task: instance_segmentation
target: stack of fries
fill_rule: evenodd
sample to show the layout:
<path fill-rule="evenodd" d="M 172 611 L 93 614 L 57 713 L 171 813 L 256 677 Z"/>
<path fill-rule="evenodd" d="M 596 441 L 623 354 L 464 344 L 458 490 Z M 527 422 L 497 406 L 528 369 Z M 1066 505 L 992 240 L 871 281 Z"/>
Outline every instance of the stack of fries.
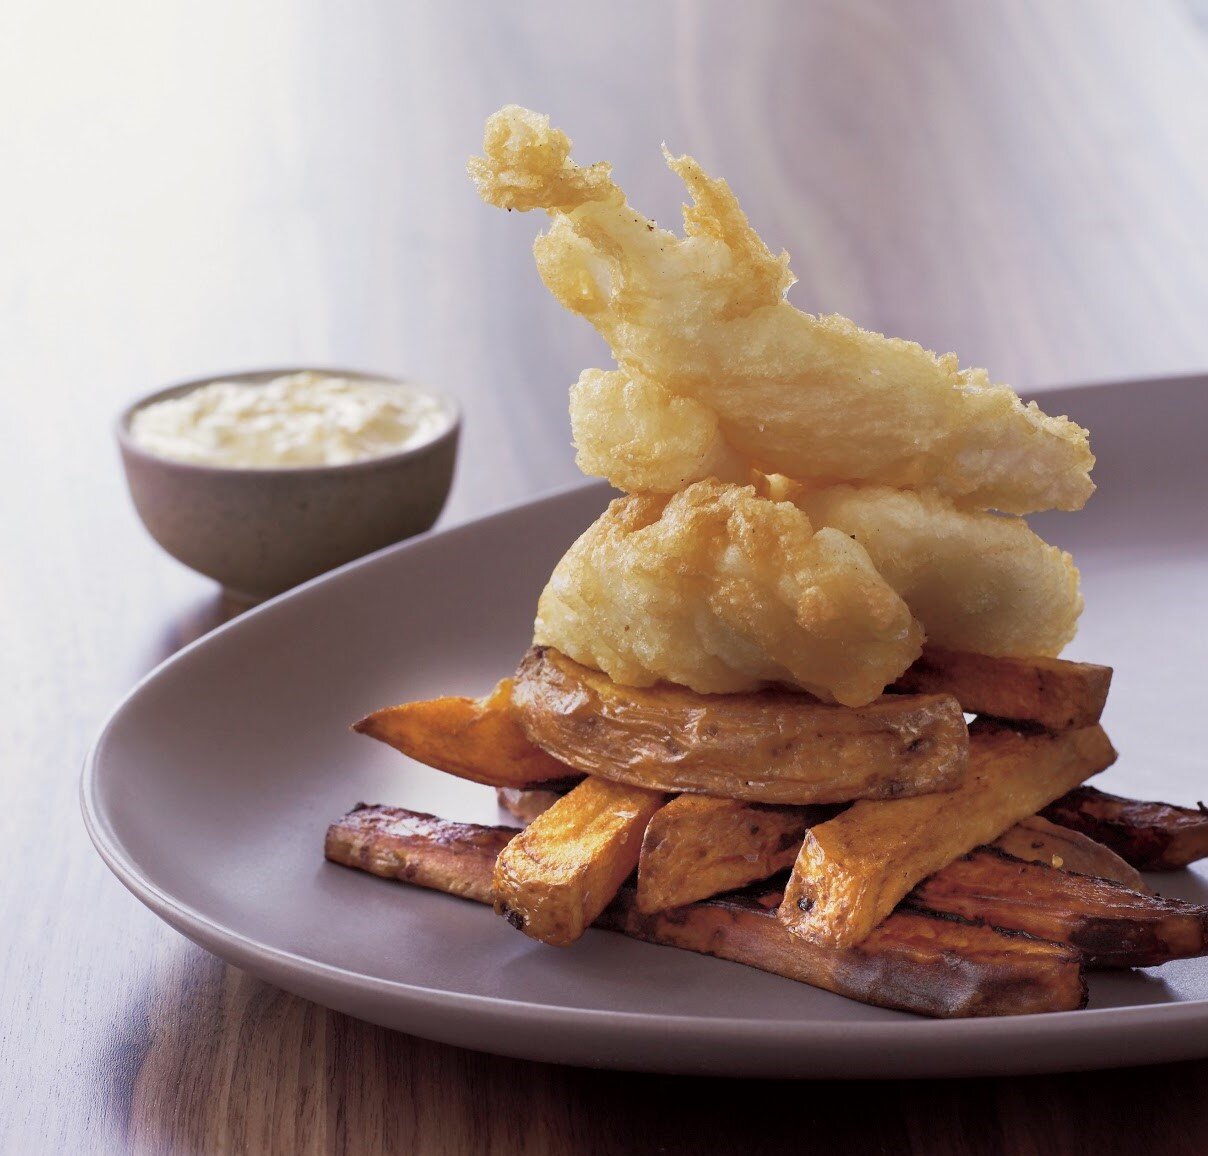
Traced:
<path fill-rule="evenodd" d="M 606 164 L 575 165 L 568 138 L 540 115 L 512 106 L 492 116 L 471 173 L 488 203 L 552 219 L 535 249 L 540 275 L 562 303 L 588 319 L 610 343 L 618 368 L 585 371 L 571 391 L 571 422 L 581 466 L 625 491 L 564 555 L 539 599 L 532 651 L 485 699 L 442 698 L 379 710 L 355 728 L 434 768 L 493 787 L 524 829 L 467 826 L 389 807 L 360 807 L 329 828 L 326 855 L 334 861 L 490 904 L 520 932 L 551 945 L 570 945 L 593 926 L 750 965 L 869 1003 L 937 1016 L 1018 1014 L 1083 1007 L 1086 967 L 1145 967 L 1206 952 L 1208 908 L 1155 896 L 1137 871 L 1178 868 L 1208 853 L 1208 813 L 1117 798 L 1082 785 L 1117 758 L 1100 724 L 1112 671 L 1055 657 L 1073 635 L 1082 604 L 1073 560 L 1032 533 L 1023 514 L 1080 508 L 1093 490 L 1088 431 L 1022 403 L 1009 388 L 918 346 L 798 311 L 784 298 L 792 275 L 753 230 L 731 190 L 687 157 L 667 158 L 692 195 L 680 238 L 631 209 Z"/>
<path fill-rule="evenodd" d="M 1051 659 L 1003 659 L 929 649 L 872 711 L 833 707 L 795 692 L 703 697 L 667 685 L 641 691 L 618 686 L 552 652 L 530 652 L 516 675 L 483 699 L 445 698 L 388 708 L 363 719 L 356 728 L 429 765 L 497 789 L 500 804 L 529 826 L 521 829 L 460 824 L 389 806 L 360 806 L 328 829 L 326 855 L 335 862 L 489 904 L 525 934 L 554 945 L 572 944 L 591 925 L 746 964 L 873 1004 L 937 1016 L 1001 1015 L 1080 1008 L 1086 1004 L 1085 968 L 1146 967 L 1208 952 L 1208 908 L 1152 894 L 1139 872 L 1177 869 L 1208 854 L 1208 812 L 1109 796 L 1081 783 L 1115 760 L 1099 722 L 1112 672 L 1104 667 Z M 817 796 L 839 793 L 872 780 L 884 783 L 883 796 L 843 805 Z M 962 711 L 981 715 L 965 733 Z"/>

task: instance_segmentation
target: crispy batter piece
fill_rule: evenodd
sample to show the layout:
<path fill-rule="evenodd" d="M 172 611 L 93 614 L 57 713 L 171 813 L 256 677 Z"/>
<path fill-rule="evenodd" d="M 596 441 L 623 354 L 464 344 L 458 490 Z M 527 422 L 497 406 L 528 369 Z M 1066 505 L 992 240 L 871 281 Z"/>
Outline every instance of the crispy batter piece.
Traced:
<path fill-rule="evenodd" d="M 793 499 L 816 527 L 834 528 L 852 537 L 866 550 L 876 570 L 905 602 L 924 630 L 929 644 L 987 655 L 1056 656 L 1074 636 L 1083 605 L 1078 572 L 1070 555 L 1043 541 L 1021 518 L 960 509 L 936 492 L 900 491 L 883 486 L 836 486 L 818 490 L 800 489 Z"/>
<path fill-rule="evenodd" d="M 1038 815 L 1024 819 L 995 840 L 992 846 L 1018 859 L 1045 864 L 1060 869 L 1111 880 L 1135 891 L 1147 894 L 1151 891 L 1138 871 L 1106 846 L 1076 831 L 1059 826 Z"/>
<path fill-rule="evenodd" d="M 495 911 L 528 936 L 556 946 L 565 946 L 577 940 L 605 908 L 637 864 L 645 826 L 664 801 L 664 794 L 589 777 L 536 818 L 503 849 L 496 862 L 493 885 Z"/>
<path fill-rule="evenodd" d="M 811 941 L 837 946 L 852 946 L 862 942 L 916 884 L 976 846 L 993 841 L 1008 828 L 1115 761 L 1116 752 L 1099 726 L 1074 731 L 1025 733 L 981 719 L 971 728 L 969 768 L 964 781 L 951 792 L 890 801 L 859 801 L 837 817 L 807 831 L 779 914 L 793 933 Z"/>
<path fill-rule="evenodd" d="M 479 699 L 452 697 L 409 703 L 376 711 L 354 724 L 353 730 L 384 742 L 417 761 L 462 778 L 492 786 L 519 787 L 563 778 L 574 773 L 527 740 L 511 711 L 512 679 L 503 679 L 490 694 Z"/>
<path fill-rule="evenodd" d="M 1141 871 L 1163 871 L 1181 868 L 1208 856 L 1208 809 L 1201 802 L 1195 809 L 1159 802 L 1139 801 L 1105 793 L 1091 787 L 1079 787 L 1044 809 L 1043 815 L 1053 822 L 1080 832 L 1106 845 Z"/>
<path fill-rule="evenodd" d="M 863 330 L 845 318 L 802 314 L 784 299 L 793 279 L 786 254 L 774 255 L 754 231 L 725 181 L 710 178 L 691 157 L 666 158 L 690 191 L 694 204 L 684 209 L 684 238 L 658 227 L 628 205 L 605 164 L 579 167 L 570 160 L 570 140 L 542 115 L 511 105 L 487 120 L 483 157 L 470 161 L 470 172 L 485 201 L 512 210 L 546 209 L 553 224 L 534 246 L 538 269 L 546 285 L 564 306 L 588 319 L 607 340 L 624 374 L 642 385 L 637 395 L 618 389 L 576 425 L 576 441 L 592 447 L 586 463 L 621 486 L 648 479 L 675 486 L 681 475 L 703 477 L 708 458 L 721 452 L 710 437 L 700 438 L 700 464 L 683 463 L 664 480 L 633 478 L 633 463 L 654 462 L 665 427 L 656 424 L 655 445 L 643 454 L 633 445 L 644 420 L 634 405 L 671 407 L 676 399 L 690 399 L 713 417 L 728 449 L 762 470 L 820 483 L 873 482 L 901 488 L 935 488 L 966 507 L 1022 514 L 1048 508 L 1079 509 L 1093 490 L 1087 432 L 1064 418 L 1051 418 L 978 370 L 960 370 L 953 354 L 938 357 L 915 344 Z M 612 458 L 598 449 L 619 429 L 624 452 Z"/>
<path fill-rule="evenodd" d="M 670 498 L 633 496 L 617 500 L 577 539 L 559 562 L 539 600 L 534 639 L 633 687 L 665 680 L 710 694 L 753 690 L 770 681 L 796 686 L 825 700 L 858 707 L 875 699 L 921 652 L 922 630 L 905 604 L 874 569 L 863 547 L 834 528 L 814 531 L 808 517 L 792 503 L 767 501 L 753 489 L 708 480 L 696 483 Z"/>
<path fill-rule="evenodd" d="M 647 827 L 638 864 L 637 907 L 644 914 L 677 907 L 763 880 L 793 865 L 808 826 L 829 817 L 834 809 L 819 807 L 777 807 L 699 795 L 680 795 L 658 810 Z"/>
<path fill-rule="evenodd" d="M 1006 1015 L 1077 1009 L 1087 1002 L 1078 952 L 1023 935 L 1008 935 L 955 918 L 938 918 L 914 912 L 895 914 L 857 949 L 835 949 L 816 946 L 791 937 L 775 916 L 779 893 L 730 896 L 651 916 L 637 911 L 634 890 L 624 887 L 596 924 L 634 938 L 728 959 L 875 1005 L 942 1017 Z M 488 903 L 495 856 L 514 831 L 451 823 L 394 807 L 375 807 L 372 823 L 362 810 L 334 823 L 327 834 L 327 855 L 332 861 Z"/>
<path fill-rule="evenodd" d="M 857 710 L 824 704 L 802 694 L 782 691 L 706 696 L 665 683 L 645 689 L 618 686 L 605 675 L 582 666 L 551 649 L 534 648 L 522 662 L 512 691 L 516 716 L 528 737 L 558 760 L 583 772 L 655 790 L 704 794 L 778 804 L 838 802 L 856 798 L 891 798 L 953 789 L 963 778 L 968 752 L 968 734 L 959 705 L 949 696 L 887 696 Z"/>
<path fill-rule="evenodd" d="M 1155 966 L 1171 960 L 1202 955 L 1208 952 L 1208 907 L 1134 891 L 1111 881 L 1016 859 L 997 849 L 983 847 L 953 862 L 912 890 L 905 906 L 956 915 L 1002 929 L 1023 931 L 1042 939 L 1070 944 L 1083 952 L 1089 966 L 1114 968 Z"/>
<path fill-rule="evenodd" d="M 999 719 L 1034 722 L 1050 730 L 1078 729 L 1098 723 L 1104 708 L 1112 677 L 1112 667 L 1040 657 L 1017 658 L 997 657 L 949 650 L 927 644 L 921 657 L 896 681 L 892 689 L 912 693 L 948 693 L 957 698 L 965 712 L 988 715 Z"/>

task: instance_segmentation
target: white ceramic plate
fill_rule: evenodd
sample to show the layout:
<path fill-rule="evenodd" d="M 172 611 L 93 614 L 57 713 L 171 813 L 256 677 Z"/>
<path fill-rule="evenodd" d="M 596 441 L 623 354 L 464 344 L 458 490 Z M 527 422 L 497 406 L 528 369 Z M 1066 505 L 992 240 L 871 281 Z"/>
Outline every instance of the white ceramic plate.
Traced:
<path fill-rule="evenodd" d="M 321 857 L 325 825 L 359 801 L 401 804 L 464 820 L 499 822 L 490 790 L 440 775 L 348 730 L 348 723 L 379 705 L 448 693 L 480 693 L 512 668 L 528 642 L 535 599 L 556 559 L 608 498 L 604 487 L 588 485 L 363 559 L 251 612 L 178 654 L 146 678 L 110 717 L 87 762 L 81 789 L 86 822 L 102 857 L 135 895 L 185 935 L 242 968 L 308 998 L 374 1022 L 461 1046 L 548 1061 L 688 1073 L 879 1077 L 1036 1072 L 1208 1056 L 1208 960 L 1186 961 L 1151 971 L 1092 976 L 1090 1010 L 1010 1019 L 937 1022 L 866 1006 L 740 966 L 594 931 L 571 949 L 552 949 L 523 938 L 485 908 L 332 865 Z M 1208 387 L 1190 379 L 1089 388 L 1046 397 L 1046 410 L 1068 413 L 1093 429 L 1100 491 L 1083 513 L 1036 518 L 1040 532 L 1074 551 L 1083 570 L 1087 609 L 1072 656 L 1112 664 L 1118 670 L 1105 722 L 1122 755 L 1101 785 L 1121 793 L 1188 803 L 1206 796 L 1203 728 L 1204 645 L 1208 623 L 1208 477 L 1201 440 L 1208 429 Z M 1166 893 L 1208 901 L 1208 874 L 1183 872 L 1154 879 Z"/>

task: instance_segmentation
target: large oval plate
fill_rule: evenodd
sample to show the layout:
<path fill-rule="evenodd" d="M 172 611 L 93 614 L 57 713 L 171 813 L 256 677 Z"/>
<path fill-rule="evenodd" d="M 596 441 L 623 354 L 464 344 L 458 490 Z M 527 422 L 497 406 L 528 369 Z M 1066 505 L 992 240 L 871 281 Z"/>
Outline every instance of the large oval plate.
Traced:
<path fill-rule="evenodd" d="M 151 673 L 112 714 L 88 758 L 81 787 L 86 824 L 101 855 L 128 888 L 173 927 L 241 968 L 315 1001 L 368 1020 L 451 1044 L 539 1060 L 673 1072 L 810 1077 L 968 1075 L 1099 1067 L 1208 1056 L 1208 960 L 1186 961 L 1151 971 L 1094 975 L 1088 1011 L 992 1020 L 937 1022 L 873 1008 L 740 966 L 594 931 L 571 949 L 552 949 L 525 939 L 484 908 L 337 867 L 322 859 L 324 827 L 358 801 L 396 803 L 466 820 L 499 821 L 490 790 L 439 775 L 348 731 L 349 722 L 383 704 L 440 694 L 481 692 L 513 667 L 528 642 L 536 596 L 560 553 L 607 501 L 603 486 L 586 486 L 381 552 L 279 598 L 192 645 Z M 1040 532 L 1077 553 L 1088 606 L 1072 656 L 1112 664 L 1118 670 L 1105 722 L 1122 755 L 1102 784 L 1121 793 L 1188 803 L 1204 797 L 1205 639 L 1208 635 L 1208 479 L 1202 441 L 1208 429 L 1208 389 L 1200 379 L 1086 388 L 1045 397 L 1047 411 L 1068 413 L 1093 429 L 1100 490 L 1083 513 L 1036 518 Z M 1184 872 L 1153 879 L 1165 893 L 1208 901 L 1208 874 Z"/>

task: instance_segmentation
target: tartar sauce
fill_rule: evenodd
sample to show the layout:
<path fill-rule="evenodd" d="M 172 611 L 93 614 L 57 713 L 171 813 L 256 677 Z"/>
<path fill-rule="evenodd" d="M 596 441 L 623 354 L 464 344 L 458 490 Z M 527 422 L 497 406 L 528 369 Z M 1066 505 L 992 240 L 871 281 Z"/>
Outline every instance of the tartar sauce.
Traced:
<path fill-rule="evenodd" d="M 352 379 L 301 371 L 261 383 L 233 381 L 215 382 L 197 387 L 182 396 L 151 403 L 134 413 L 129 432 L 140 447 L 163 457 L 200 464 L 253 468 L 338 465 L 388 455 L 429 441 L 451 423 L 448 414 L 436 399 L 416 387 L 384 381 Z"/>

